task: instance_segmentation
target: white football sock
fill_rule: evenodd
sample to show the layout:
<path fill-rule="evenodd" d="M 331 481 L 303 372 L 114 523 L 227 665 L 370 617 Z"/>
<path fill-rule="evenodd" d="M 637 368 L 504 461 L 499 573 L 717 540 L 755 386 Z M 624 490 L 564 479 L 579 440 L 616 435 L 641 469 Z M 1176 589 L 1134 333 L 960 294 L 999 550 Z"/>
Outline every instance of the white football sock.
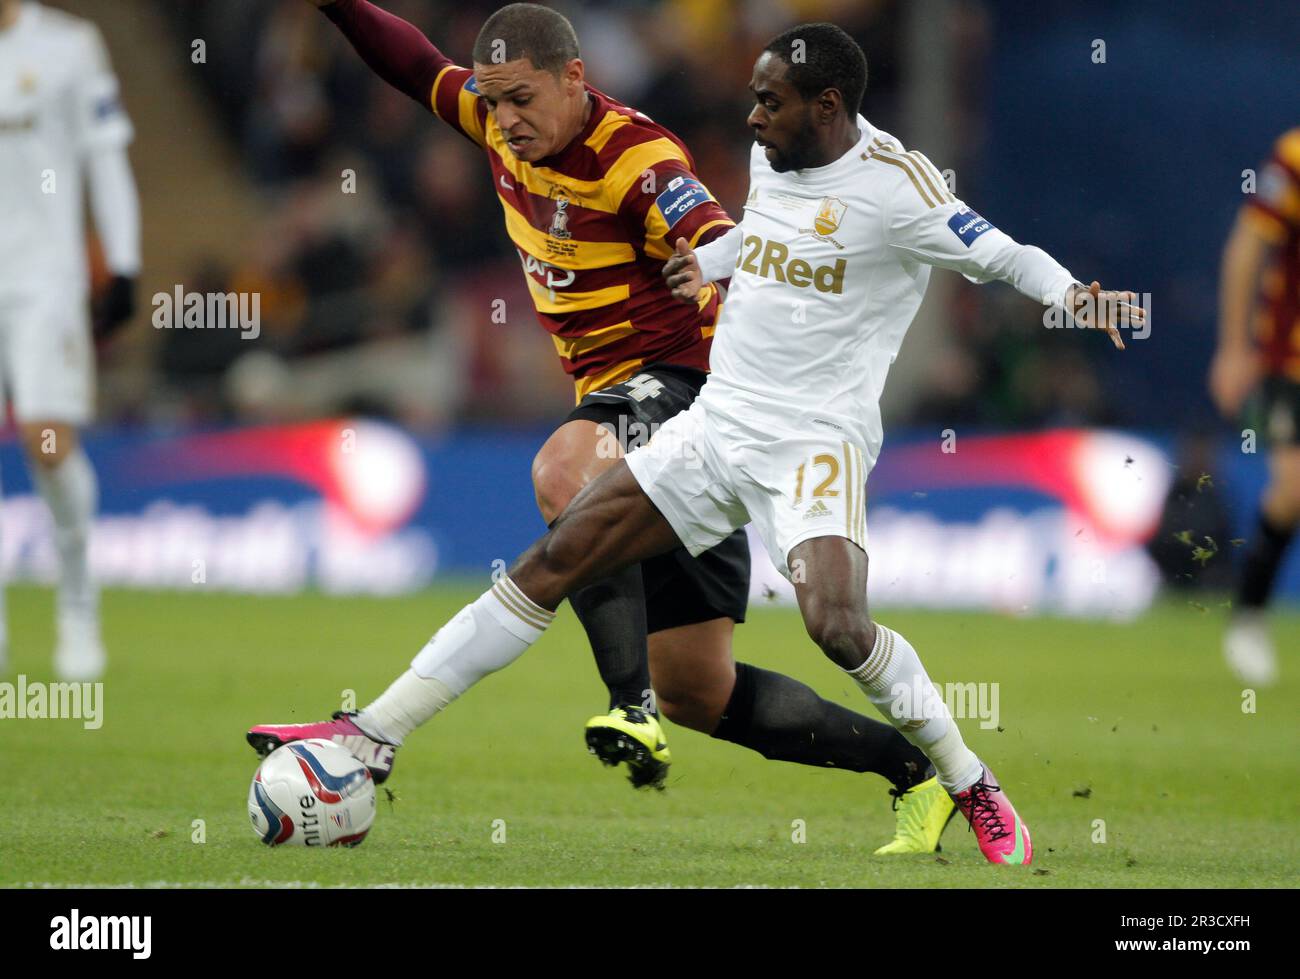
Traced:
<path fill-rule="evenodd" d="M 847 671 L 855 680 L 876 708 L 913 744 L 926 754 L 935 767 L 939 783 L 950 793 L 957 793 L 975 783 L 982 773 L 982 764 L 964 743 L 957 725 L 924 669 L 914 648 L 907 639 L 876 622 L 876 642 L 865 662 L 856 669 Z"/>
<path fill-rule="evenodd" d="M 70 619 L 79 624 L 96 622 L 98 613 L 98 590 L 90 572 L 89 549 L 90 533 L 98 502 L 98 486 L 95 472 L 83 449 L 78 446 L 57 465 L 49 467 L 34 462 L 31 467 L 35 485 L 51 511 L 59 563 L 58 612 L 60 623 Z"/>
<path fill-rule="evenodd" d="M 539 639 L 556 614 L 533 603 L 507 575 L 503 577 L 490 589 L 443 626 L 412 660 L 411 669 L 399 677 L 382 695 L 360 712 L 355 721 L 362 729 L 398 745 L 404 738 L 484 677 L 510 664 Z"/>
<path fill-rule="evenodd" d="M 455 699 L 456 695 L 439 680 L 422 678 L 409 668 L 394 681 L 385 692 L 356 715 L 353 720 L 366 734 L 378 740 L 400 746 L 407 735 L 443 709 Z"/>

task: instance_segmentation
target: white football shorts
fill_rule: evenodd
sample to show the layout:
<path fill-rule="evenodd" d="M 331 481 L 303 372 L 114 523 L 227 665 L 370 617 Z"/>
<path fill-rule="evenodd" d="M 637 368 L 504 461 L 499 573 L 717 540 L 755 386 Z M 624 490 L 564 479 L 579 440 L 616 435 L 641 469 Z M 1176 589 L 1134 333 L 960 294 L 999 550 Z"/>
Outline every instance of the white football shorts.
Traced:
<path fill-rule="evenodd" d="M 80 426 L 92 420 L 94 396 L 94 355 L 88 300 L 83 289 L 47 288 L 0 295 L 0 382 L 19 422 L 55 421 Z"/>
<path fill-rule="evenodd" d="M 707 550 L 752 520 L 776 568 L 789 579 L 793 577 L 787 558 L 793 547 L 806 540 L 824 536 L 844 536 L 866 551 L 865 488 L 869 466 L 862 448 L 832 432 L 779 430 L 765 423 L 762 430 L 711 410 L 700 400 L 664 423 L 647 443 L 626 455 L 627 465 L 644 492 L 665 517 L 692 556 Z"/>

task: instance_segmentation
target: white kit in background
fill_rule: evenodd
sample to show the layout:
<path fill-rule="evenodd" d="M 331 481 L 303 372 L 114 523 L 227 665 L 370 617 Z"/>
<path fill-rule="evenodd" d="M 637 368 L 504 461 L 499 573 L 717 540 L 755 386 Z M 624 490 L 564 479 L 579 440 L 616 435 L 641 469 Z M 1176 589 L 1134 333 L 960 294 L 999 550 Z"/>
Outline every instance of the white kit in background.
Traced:
<path fill-rule="evenodd" d="M 89 185 L 91 208 L 108 267 L 113 276 L 134 279 L 140 270 L 140 224 L 138 200 L 126 150 L 133 136 L 100 33 L 93 24 L 36 2 L 0 1 L 0 80 L 0 382 L 19 424 L 53 423 L 79 428 L 92 420 L 94 401 L 94 357 L 89 308 L 89 279 L 83 211 L 83 186 Z M 52 448 L 28 438 L 29 464 L 38 490 L 52 511 L 59 562 L 57 671 L 64 679 L 93 679 L 103 672 L 105 658 L 99 634 L 98 593 L 89 571 L 88 539 L 98 501 L 95 473 L 79 444 Z M 0 606 L 0 673 L 5 669 L 6 636 Z"/>

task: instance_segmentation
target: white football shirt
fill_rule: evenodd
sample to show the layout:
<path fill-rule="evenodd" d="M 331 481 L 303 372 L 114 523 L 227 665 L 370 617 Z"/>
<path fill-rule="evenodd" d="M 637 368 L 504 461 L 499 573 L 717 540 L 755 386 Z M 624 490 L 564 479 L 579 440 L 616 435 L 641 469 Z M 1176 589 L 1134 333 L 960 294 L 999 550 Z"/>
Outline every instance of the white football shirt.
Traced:
<path fill-rule="evenodd" d="M 1001 278 L 1043 304 L 1063 304 L 1074 277 L 1038 248 L 1020 245 L 956 199 L 929 160 L 858 116 L 861 139 L 845 156 L 823 167 L 777 174 L 756 143 L 752 154 L 750 191 L 741 222 L 726 235 L 696 250 L 706 282 L 732 276 L 712 347 L 709 378 L 699 398 L 709 409 L 756 428 L 791 431 L 834 430 L 866 450 L 868 468 L 876 462 L 883 439 L 879 402 L 888 372 L 922 300 L 932 265 L 957 270 L 976 283 Z"/>
<path fill-rule="evenodd" d="M 134 134 L 119 98 L 118 89 L 99 30 L 91 23 L 31 1 L 22 4 L 16 23 L 0 35 L 0 293 L 26 292 L 41 286 L 85 290 L 88 278 L 83 213 L 84 160 L 98 149 L 126 147 Z"/>

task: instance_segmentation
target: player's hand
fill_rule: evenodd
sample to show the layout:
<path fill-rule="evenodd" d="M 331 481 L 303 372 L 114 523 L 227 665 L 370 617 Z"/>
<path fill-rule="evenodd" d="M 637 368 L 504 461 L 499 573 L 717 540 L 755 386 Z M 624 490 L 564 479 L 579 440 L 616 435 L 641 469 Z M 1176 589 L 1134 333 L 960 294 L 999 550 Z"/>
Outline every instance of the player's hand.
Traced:
<path fill-rule="evenodd" d="M 704 286 L 702 272 L 695 254 L 685 238 L 677 238 L 675 251 L 663 268 L 663 275 L 674 298 L 686 303 L 694 304 L 698 303 L 700 291 Z"/>
<path fill-rule="evenodd" d="M 93 332 L 96 343 L 103 343 L 128 322 L 135 311 L 136 280 L 131 277 L 118 275 L 112 278 L 103 292 L 95 301 L 93 312 Z"/>
<path fill-rule="evenodd" d="M 1262 373 L 1258 354 L 1252 346 L 1233 345 L 1217 349 L 1211 364 L 1210 375 L 1210 393 L 1216 405 L 1226 418 L 1235 418 L 1240 411 L 1248 395 L 1258 383 Z"/>
<path fill-rule="evenodd" d="M 1067 309 L 1078 326 L 1085 329 L 1105 329 L 1116 347 L 1123 350 L 1125 346 L 1119 331 L 1120 326 L 1140 329 L 1145 326 L 1147 317 L 1145 308 L 1133 304 L 1137 297 L 1135 292 L 1103 290 L 1095 279 L 1088 287 L 1074 286 L 1067 293 Z"/>

